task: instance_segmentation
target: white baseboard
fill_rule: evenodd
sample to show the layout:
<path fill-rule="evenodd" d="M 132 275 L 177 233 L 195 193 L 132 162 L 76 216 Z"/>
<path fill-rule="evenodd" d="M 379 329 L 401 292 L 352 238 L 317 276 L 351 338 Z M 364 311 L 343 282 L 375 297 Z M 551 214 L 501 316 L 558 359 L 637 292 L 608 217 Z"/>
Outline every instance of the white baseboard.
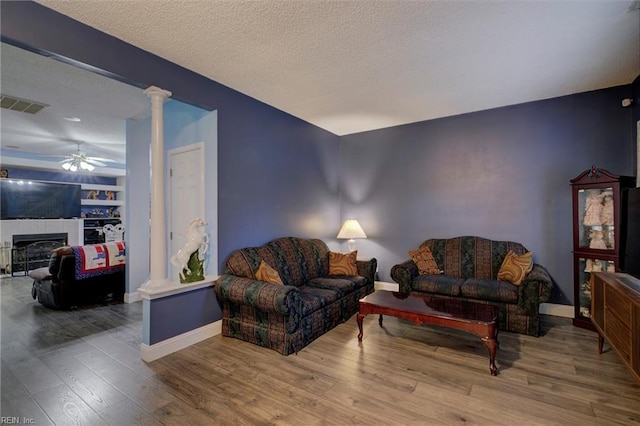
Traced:
<path fill-rule="evenodd" d="M 570 305 L 566 305 L 546 303 L 542 303 L 539 308 L 539 313 L 542 314 L 561 317 L 570 318 L 574 318 L 574 306 Z"/>
<path fill-rule="evenodd" d="M 375 281 L 374 284 L 374 290 L 381 290 L 396 291 L 396 293 L 399 289 L 399 284 L 390 282 Z"/>
<path fill-rule="evenodd" d="M 149 362 L 159 359 L 167 355 L 214 336 L 220 334 L 222 330 L 222 320 L 220 320 L 187 332 L 152 345 L 141 344 L 141 357 L 144 361 Z"/>
<path fill-rule="evenodd" d="M 127 293 L 124 294 L 124 302 L 127 303 L 132 303 L 137 302 L 142 300 L 140 295 L 136 290 L 135 292 Z"/>

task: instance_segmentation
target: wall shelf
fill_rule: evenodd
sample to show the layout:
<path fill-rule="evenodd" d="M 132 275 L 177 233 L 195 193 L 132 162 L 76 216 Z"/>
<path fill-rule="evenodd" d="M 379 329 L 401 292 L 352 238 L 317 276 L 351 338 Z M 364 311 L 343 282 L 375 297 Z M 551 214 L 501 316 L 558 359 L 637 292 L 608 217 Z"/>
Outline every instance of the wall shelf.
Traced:
<path fill-rule="evenodd" d="M 87 184 L 86 184 L 85 183 L 81 184 L 81 189 L 84 190 L 91 190 L 106 191 L 121 192 L 125 190 L 122 186 L 112 185 Z"/>
<path fill-rule="evenodd" d="M 124 200 L 103 200 L 97 199 L 99 200 L 87 199 L 82 199 L 81 202 L 82 205 L 103 206 L 123 206 L 124 204 Z"/>

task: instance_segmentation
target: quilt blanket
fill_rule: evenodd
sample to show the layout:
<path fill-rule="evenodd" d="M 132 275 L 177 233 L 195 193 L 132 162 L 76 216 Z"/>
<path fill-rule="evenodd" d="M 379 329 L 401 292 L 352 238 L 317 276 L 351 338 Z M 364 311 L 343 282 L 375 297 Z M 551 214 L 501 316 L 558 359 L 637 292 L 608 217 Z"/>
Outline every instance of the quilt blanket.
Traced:
<path fill-rule="evenodd" d="M 76 279 L 82 279 L 100 275 L 110 274 L 124 268 L 126 263 L 125 242 L 123 241 L 98 244 L 71 247 L 77 260 L 76 261 L 75 275 Z"/>

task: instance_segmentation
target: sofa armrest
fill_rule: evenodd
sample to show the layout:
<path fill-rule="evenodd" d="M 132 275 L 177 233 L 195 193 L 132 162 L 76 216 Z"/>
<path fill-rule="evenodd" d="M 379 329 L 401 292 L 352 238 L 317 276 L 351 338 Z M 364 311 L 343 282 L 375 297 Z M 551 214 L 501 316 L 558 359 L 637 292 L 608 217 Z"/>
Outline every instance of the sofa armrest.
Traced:
<path fill-rule="evenodd" d="M 411 260 L 408 260 L 400 264 L 394 265 L 391 270 L 391 278 L 399 284 L 399 292 L 411 292 L 411 285 L 413 281 L 419 274 L 418 269 L 415 263 Z"/>
<path fill-rule="evenodd" d="M 299 296 L 299 289 L 294 286 L 272 284 L 232 275 L 221 275 L 215 283 L 215 292 L 217 297 L 220 302 L 227 302 L 238 305 L 249 305 L 260 311 L 285 315 L 295 312 L 301 312 L 301 300 Z"/>
<path fill-rule="evenodd" d="M 369 284 L 373 285 L 375 281 L 377 268 L 377 258 L 372 258 L 368 260 L 356 260 L 358 275 L 365 277 L 369 280 Z"/>
<path fill-rule="evenodd" d="M 518 302 L 519 307 L 528 315 L 537 314 L 539 309 L 539 305 L 550 300 L 554 285 L 550 275 L 546 269 L 540 265 L 534 264 L 532 271 L 527 275 L 518 288 L 519 295 Z"/>

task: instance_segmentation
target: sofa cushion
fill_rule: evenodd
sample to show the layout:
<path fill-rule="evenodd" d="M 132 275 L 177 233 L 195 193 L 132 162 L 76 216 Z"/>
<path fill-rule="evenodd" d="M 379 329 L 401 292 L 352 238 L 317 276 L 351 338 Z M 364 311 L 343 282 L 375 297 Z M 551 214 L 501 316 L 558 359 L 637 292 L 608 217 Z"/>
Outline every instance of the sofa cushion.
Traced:
<path fill-rule="evenodd" d="M 519 243 L 508 241 L 494 241 L 479 237 L 467 236 L 445 239 L 430 239 L 422 243 L 420 247 L 425 246 L 430 249 L 438 265 L 443 267 L 445 275 L 456 276 L 466 278 L 487 278 L 496 279 L 501 265 L 507 253 L 511 251 L 519 255 L 528 251 Z"/>
<path fill-rule="evenodd" d="M 316 239 L 307 240 L 293 237 L 284 237 L 273 240 L 264 246 L 272 253 L 274 263 L 264 256 L 264 260 L 275 267 L 279 271 L 281 279 L 285 285 L 299 286 L 314 278 L 328 275 L 328 248 L 323 241 Z"/>
<path fill-rule="evenodd" d="M 259 266 L 255 274 L 256 280 L 262 281 L 268 283 L 282 285 L 282 281 L 277 271 L 270 266 L 270 265 L 263 261 L 261 261 Z"/>
<path fill-rule="evenodd" d="M 461 296 L 474 299 L 507 303 L 517 303 L 518 299 L 518 287 L 506 281 L 490 279 L 469 278 L 462 283 L 461 290 Z"/>
<path fill-rule="evenodd" d="M 412 260 L 418 268 L 419 275 L 425 275 L 440 274 L 440 269 L 428 247 L 423 246 L 415 250 L 410 250 L 408 253 Z"/>
<path fill-rule="evenodd" d="M 366 285 L 367 279 L 357 275 L 355 276 L 335 276 L 315 278 L 309 281 L 305 284 L 306 286 L 335 291 L 338 295 L 338 297 L 342 297 L 347 294 L 353 292 L 353 291 Z"/>
<path fill-rule="evenodd" d="M 433 275 L 421 275 L 415 278 L 412 283 L 412 290 L 429 293 L 451 296 L 459 296 L 464 279 L 462 278 L 439 274 Z"/>
<path fill-rule="evenodd" d="M 273 240 L 262 246 L 239 249 L 232 252 L 225 263 L 223 274 L 232 275 L 245 278 L 255 279 L 255 272 L 259 266 L 261 261 L 264 261 L 278 271 L 283 284 L 287 285 L 298 286 L 315 277 L 328 275 L 328 248 L 323 241 L 316 239 L 307 240 L 291 237 L 284 237 Z"/>
<path fill-rule="evenodd" d="M 339 292 L 334 290 L 320 288 L 304 284 L 299 287 L 299 294 L 302 304 L 302 318 L 336 301 L 339 297 Z"/>
<path fill-rule="evenodd" d="M 262 253 L 259 252 L 259 248 L 253 247 L 237 250 L 232 253 L 226 261 L 225 265 L 224 274 L 228 274 L 251 279 L 255 279 L 255 272 L 263 259 Z"/>
<path fill-rule="evenodd" d="M 516 255 L 513 251 L 509 251 L 505 257 L 498 274 L 498 279 L 510 282 L 516 285 L 520 285 L 522 281 L 529 272 L 531 272 L 533 266 L 532 253 L 528 252 L 520 256 Z"/>
<path fill-rule="evenodd" d="M 351 276 L 358 275 L 356 259 L 357 257 L 357 251 L 354 251 L 347 254 L 345 254 L 334 252 L 329 252 L 329 275 L 342 276 Z"/>

